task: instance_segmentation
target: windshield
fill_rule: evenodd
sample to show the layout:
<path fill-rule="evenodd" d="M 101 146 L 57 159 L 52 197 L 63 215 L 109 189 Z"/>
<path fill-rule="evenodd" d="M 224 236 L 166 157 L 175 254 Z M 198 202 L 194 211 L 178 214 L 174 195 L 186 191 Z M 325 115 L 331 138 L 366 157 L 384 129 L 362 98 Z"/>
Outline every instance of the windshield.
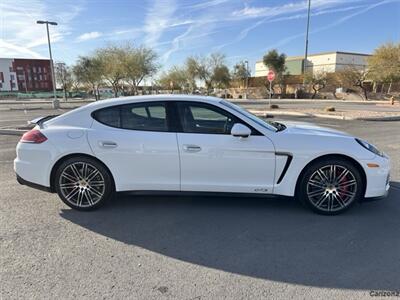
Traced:
<path fill-rule="evenodd" d="M 284 130 L 287 127 L 283 124 L 278 122 L 268 121 L 262 119 L 253 114 L 237 105 L 234 104 L 230 102 L 223 100 L 220 103 L 232 109 L 236 112 L 244 116 L 249 118 L 256 123 L 264 128 L 275 132 Z"/>

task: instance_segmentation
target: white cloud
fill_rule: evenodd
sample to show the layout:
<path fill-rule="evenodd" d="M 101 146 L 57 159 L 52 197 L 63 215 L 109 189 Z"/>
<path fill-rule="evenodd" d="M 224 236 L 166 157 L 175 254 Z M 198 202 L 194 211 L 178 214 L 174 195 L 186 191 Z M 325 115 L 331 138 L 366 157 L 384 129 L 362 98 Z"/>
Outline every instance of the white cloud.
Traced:
<path fill-rule="evenodd" d="M 77 41 L 80 42 L 95 39 L 101 37 L 103 35 L 102 33 L 97 31 L 92 31 L 94 32 L 89 32 L 82 34 L 81 35 L 77 37 Z"/>
<path fill-rule="evenodd" d="M 176 1 L 174 0 L 153 0 L 152 4 L 149 8 L 146 15 L 144 29 L 145 39 L 144 41 L 147 46 L 151 47 L 155 45 L 158 41 L 162 35 L 164 31 L 169 25 L 174 14 L 177 8 Z"/>
<path fill-rule="evenodd" d="M 252 7 L 246 6 L 243 9 L 232 12 L 231 17 L 234 19 L 240 20 L 252 18 L 258 18 L 258 20 L 254 22 L 249 26 L 240 31 L 236 38 L 231 41 L 213 48 L 218 51 L 229 45 L 235 44 L 245 39 L 250 32 L 261 25 L 267 23 L 287 20 L 306 17 L 306 14 L 308 6 L 308 1 L 302 1 L 300 2 L 294 2 L 281 5 L 266 7 Z M 346 7 L 347 4 L 355 2 L 360 2 L 363 0 L 314 0 L 312 3 L 312 15 L 318 15 L 354 9 L 354 7 Z"/>
<path fill-rule="evenodd" d="M 37 47 L 43 46 L 47 45 L 46 26 L 36 24 L 36 20 L 49 20 L 58 22 L 58 26 L 50 26 L 51 43 L 56 43 L 61 41 L 70 34 L 70 22 L 80 13 L 82 6 L 75 4 L 70 4 L 61 2 L 51 2 L 51 5 L 39 0 L 0 0 L 0 37 L 2 41 L 0 45 L 0 56 L 31 57 L 39 57 L 41 52 L 47 54 L 47 49 L 44 47 L 38 51 Z"/>
<path fill-rule="evenodd" d="M 0 49 L 1 57 L 19 57 L 23 58 L 27 57 L 40 58 L 45 58 L 42 55 L 28 48 L 12 44 L 7 42 L 2 39 L 0 39 Z"/>
<path fill-rule="evenodd" d="M 190 10 L 191 9 L 203 9 L 208 8 L 222 4 L 231 1 L 229 0 L 210 0 L 208 1 L 204 1 L 200 3 L 191 5 L 189 5 Z"/>
<path fill-rule="evenodd" d="M 304 1 L 297 2 L 293 2 L 281 5 L 273 6 L 266 6 L 256 7 L 246 6 L 242 9 L 233 11 L 231 15 L 235 18 L 251 18 L 270 17 L 294 13 L 302 11 L 307 10 L 308 6 L 308 1 Z M 340 5 L 347 4 L 353 2 L 359 2 L 363 0 L 313 0 L 311 6 L 313 10 L 334 7 Z"/>
<path fill-rule="evenodd" d="M 376 7 L 390 3 L 400 1 L 398 0 L 384 0 L 379 2 L 363 5 L 355 6 L 344 8 L 339 8 L 334 10 L 330 10 L 318 11 L 313 14 L 318 15 L 329 13 L 341 11 L 355 10 L 356 11 L 344 16 L 336 19 L 332 22 L 324 26 L 313 29 L 310 31 L 310 35 L 322 32 L 343 23 L 348 20 L 359 15 L 363 14 Z M 258 55 L 267 50 L 277 48 L 287 44 L 297 39 L 305 36 L 304 30 L 296 34 L 285 37 L 282 39 L 277 41 L 273 44 L 269 43 L 267 48 L 262 48 L 250 53 L 246 53 L 246 55 L 240 55 L 229 57 L 230 58 L 248 58 L 249 56 Z M 281 21 L 290 18 L 289 15 L 288 17 L 271 20 L 271 21 Z M 307 17 L 303 13 L 302 17 Z"/>

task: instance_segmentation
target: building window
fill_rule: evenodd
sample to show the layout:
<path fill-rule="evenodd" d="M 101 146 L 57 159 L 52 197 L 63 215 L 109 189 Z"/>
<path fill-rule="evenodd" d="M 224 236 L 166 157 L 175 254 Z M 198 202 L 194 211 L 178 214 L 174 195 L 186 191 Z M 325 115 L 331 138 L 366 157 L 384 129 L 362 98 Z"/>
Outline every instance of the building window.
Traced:
<path fill-rule="evenodd" d="M 39 80 L 43 80 L 43 78 L 41 74 L 39 76 Z"/>
<path fill-rule="evenodd" d="M 11 67 L 9 67 L 9 71 L 12 72 L 13 72 L 13 68 Z"/>
<path fill-rule="evenodd" d="M 13 88 L 13 90 L 16 86 L 14 82 L 11 83 L 11 88 Z"/>
<path fill-rule="evenodd" d="M 15 80 L 15 78 L 14 74 L 10 74 L 10 80 L 13 81 Z"/>
<path fill-rule="evenodd" d="M 4 82 L 4 76 L 3 72 L 0 72 L 0 82 Z"/>
<path fill-rule="evenodd" d="M 3 86 L 1 82 L 0 83 L 0 88 L 4 87 Z"/>
<path fill-rule="evenodd" d="M 41 67 L 39 65 L 38 69 L 38 73 L 41 73 Z"/>
<path fill-rule="evenodd" d="M 43 67 L 43 73 L 46 73 L 47 72 L 46 67 Z"/>
<path fill-rule="evenodd" d="M 33 72 L 36 73 L 36 67 L 33 67 Z"/>

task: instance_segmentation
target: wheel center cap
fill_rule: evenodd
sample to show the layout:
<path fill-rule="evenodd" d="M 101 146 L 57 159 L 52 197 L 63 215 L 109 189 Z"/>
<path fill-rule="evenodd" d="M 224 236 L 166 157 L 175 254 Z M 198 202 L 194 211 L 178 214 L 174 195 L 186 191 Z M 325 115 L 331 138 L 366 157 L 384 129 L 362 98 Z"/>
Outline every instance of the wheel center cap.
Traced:
<path fill-rule="evenodd" d="M 81 180 L 80 182 L 79 180 L 79 185 L 82 187 L 87 187 L 88 184 L 87 183 L 85 180 Z"/>
<path fill-rule="evenodd" d="M 336 191 L 336 187 L 333 185 L 329 185 L 326 187 L 326 191 L 330 193 L 332 193 Z"/>

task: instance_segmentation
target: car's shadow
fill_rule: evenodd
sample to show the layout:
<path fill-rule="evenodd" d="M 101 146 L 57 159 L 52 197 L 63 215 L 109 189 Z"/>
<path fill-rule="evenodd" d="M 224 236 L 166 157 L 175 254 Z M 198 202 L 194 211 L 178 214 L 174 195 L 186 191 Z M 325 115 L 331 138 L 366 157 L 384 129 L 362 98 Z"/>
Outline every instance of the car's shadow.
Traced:
<path fill-rule="evenodd" d="M 345 214 L 332 217 L 322 216 L 311 213 L 292 200 L 282 199 L 177 197 L 117 197 L 114 202 L 97 211 L 86 213 L 65 209 L 60 213 L 63 218 L 102 235 L 129 244 L 141 247 L 180 260 L 238 274 L 282 282 L 322 287 L 361 289 L 375 289 L 392 290 L 400 288 L 400 204 L 400 188 L 392 188 L 389 198 L 382 201 L 372 202 L 359 205 Z"/>

